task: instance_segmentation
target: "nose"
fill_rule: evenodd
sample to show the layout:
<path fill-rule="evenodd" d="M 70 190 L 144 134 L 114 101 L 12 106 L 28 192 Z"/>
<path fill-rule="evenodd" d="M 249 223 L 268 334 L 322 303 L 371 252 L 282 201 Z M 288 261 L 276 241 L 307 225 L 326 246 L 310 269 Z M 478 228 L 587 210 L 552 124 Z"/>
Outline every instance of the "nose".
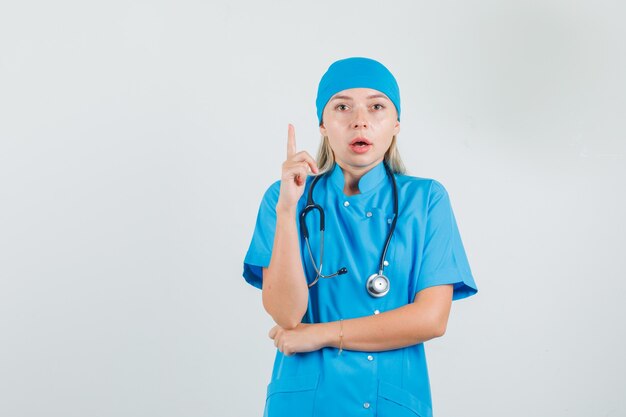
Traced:
<path fill-rule="evenodd" d="M 352 123 L 353 128 L 357 129 L 360 128 L 365 128 L 368 126 L 367 115 L 367 110 L 360 107 L 357 107 L 356 112 L 355 110 L 355 115 L 354 119 Z"/>

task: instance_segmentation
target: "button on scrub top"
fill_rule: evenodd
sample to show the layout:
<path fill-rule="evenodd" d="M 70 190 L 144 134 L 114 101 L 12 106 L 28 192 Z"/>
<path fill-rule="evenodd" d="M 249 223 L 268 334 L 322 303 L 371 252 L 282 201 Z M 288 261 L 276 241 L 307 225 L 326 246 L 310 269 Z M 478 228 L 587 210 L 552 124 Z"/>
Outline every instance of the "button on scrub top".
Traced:
<path fill-rule="evenodd" d="M 382 162 L 363 175 L 359 183 L 360 194 L 349 196 L 344 195 L 344 174 L 339 164 L 316 183 L 313 198 L 325 210 L 325 221 L 323 273 L 330 274 L 345 266 L 349 273 L 327 279 L 320 279 L 309 291 L 308 309 L 302 322 L 316 323 L 350 319 L 385 312 L 413 302 L 418 291 L 431 286 L 453 284 L 453 301 L 476 294 L 477 290 L 466 256 L 447 192 L 437 180 L 395 174 L 398 189 L 399 213 L 397 224 L 387 252 L 385 274 L 390 279 L 390 291 L 383 298 L 374 298 L 367 293 L 366 282 L 369 276 L 377 272 L 380 258 L 393 216 L 393 186 Z M 286 356 L 277 350 L 271 378 L 267 391 L 264 416 L 323 416 L 327 417 L 368 416 L 432 416 L 431 396 L 424 347 L 421 343 L 404 348 L 378 352 L 368 352 L 344 350 L 339 357 L 337 348 L 326 347 L 317 351 Z M 275 207 L 279 197 L 280 180 L 268 187 L 262 199 L 252 240 L 244 260 L 243 276 L 253 287 L 262 288 L 262 268 L 270 265 L 276 224 Z M 319 264 L 320 237 L 318 212 L 313 210 L 306 218 L 314 260 Z M 300 234 L 300 251 L 305 273 L 309 283 L 315 279 L 316 274 L 303 239 Z M 313 178 L 308 177 L 303 195 L 298 204 L 297 216 L 305 205 L 307 193 Z"/>

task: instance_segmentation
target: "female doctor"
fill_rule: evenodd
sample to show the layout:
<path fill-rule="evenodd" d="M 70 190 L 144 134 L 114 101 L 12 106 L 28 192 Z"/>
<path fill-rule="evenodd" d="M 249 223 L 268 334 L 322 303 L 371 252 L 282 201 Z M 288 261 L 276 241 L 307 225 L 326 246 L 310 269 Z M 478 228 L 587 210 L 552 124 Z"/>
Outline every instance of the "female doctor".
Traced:
<path fill-rule="evenodd" d="M 244 279 L 262 290 L 263 306 L 277 324 L 268 332 L 277 349 L 272 375 L 267 390 L 264 416 L 322 416 L 326 417 L 371 416 L 432 416 L 430 388 L 423 342 L 445 334 L 452 301 L 474 295 L 477 290 L 465 253 L 447 192 L 437 180 L 406 175 L 397 147 L 401 111 L 399 89 L 394 77 L 384 65 L 370 58 L 354 57 L 333 62 L 319 83 L 316 106 L 322 140 L 316 161 L 307 151 L 297 151 L 293 125 L 288 128 L 287 157 L 282 166 L 282 177 L 268 188 L 261 202 L 253 237 L 244 261 Z"/>

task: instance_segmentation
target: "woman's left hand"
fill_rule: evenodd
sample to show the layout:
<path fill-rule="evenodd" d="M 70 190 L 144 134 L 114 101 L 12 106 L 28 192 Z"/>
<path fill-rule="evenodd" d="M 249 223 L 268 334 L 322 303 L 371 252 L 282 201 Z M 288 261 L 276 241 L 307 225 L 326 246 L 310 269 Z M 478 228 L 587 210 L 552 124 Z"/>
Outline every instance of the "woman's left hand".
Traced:
<path fill-rule="evenodd" d="M 281 326 L 277 325 L 272 328 L 269 333 L 269 337 L 274 340 L 274 344 L 281 352 L 287 356 L 300 352 L 309 352 L 317 350 L 323 347 L 322 338 L 319 329 L 319 325 L 305 323 L 301 323 L 291 330 L 284 330 Z"/>

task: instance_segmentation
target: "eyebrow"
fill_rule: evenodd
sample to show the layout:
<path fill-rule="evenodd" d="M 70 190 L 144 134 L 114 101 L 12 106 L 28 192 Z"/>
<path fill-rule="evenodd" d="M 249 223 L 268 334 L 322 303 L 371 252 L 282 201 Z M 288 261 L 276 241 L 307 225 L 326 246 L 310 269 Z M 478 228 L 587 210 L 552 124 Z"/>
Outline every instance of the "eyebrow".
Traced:
<path fill-rule="evenodd" d="M 334 97 L 330 100 L 337 100 L 341 99 L 346 100 L 352 100 L 353 98 L 349 96 L 342 95 L 338 95 Z M 388 99 L 385 95 L 381 94 L 374 94 L 369 96 L 368 95 L 367 99 L 380 98 Z"/>

